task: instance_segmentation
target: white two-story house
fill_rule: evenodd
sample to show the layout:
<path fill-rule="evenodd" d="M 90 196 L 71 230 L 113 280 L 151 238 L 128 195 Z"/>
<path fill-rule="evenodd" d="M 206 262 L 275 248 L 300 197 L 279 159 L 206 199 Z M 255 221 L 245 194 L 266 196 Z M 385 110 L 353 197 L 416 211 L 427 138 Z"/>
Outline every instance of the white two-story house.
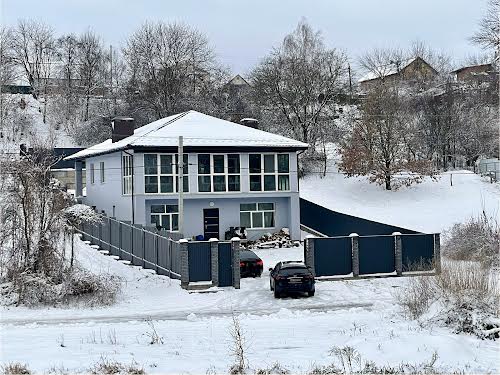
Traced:
<path fill-rule="evenodd" d="M 223 239 L 226 231 L 231 227 L 245 227 L 249 239 L 255 239 L 266 233 L 277 231 L 284 227 L 289 228 L 292 239 L 300 239 L 299 190 L 297 168 L 298 154 L 307 149 L 308 145 L 292 139 L 216 118 L 194 111 L 189 111 L 156 121 L 134 130 L 132 118 L 114 118 L 113 123 L 113 135 L 111 139 L 71 155 L 66 159 L 75 161 L 76 173 L 76 196 L 82 196 L 82 161 L 86 163 L 86 196 L 82 198 L 83 202 L 112 217 L 137 224 L 160 226 L 171 231 L 179 230 L 179 165 L 183 171 L 183 233 L 185 237 L 201 236 Z M 181 135 L 183 140 L 183 165 L 178 161 L 179 139 Z"/>

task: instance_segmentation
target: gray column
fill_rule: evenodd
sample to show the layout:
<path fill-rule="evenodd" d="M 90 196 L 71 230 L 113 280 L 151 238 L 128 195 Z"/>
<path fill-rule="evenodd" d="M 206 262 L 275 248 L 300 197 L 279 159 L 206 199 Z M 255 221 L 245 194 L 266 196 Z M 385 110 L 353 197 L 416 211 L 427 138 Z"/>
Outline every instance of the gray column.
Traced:
<path fill-rule="evenodd" d="M 394 237 L 395 253 L 395 269 L 398 276 L 402 276 L 402 248 L 401 235 L 403 235 L 399 232 L 393 232 L 392 235 Z"/>
<path fill-rule="evenodd" d="M 240 289 L 240 238 L 238 237 L 233 237 L 231 240 L 231 245 L 233 264 L 233 284 L 234 288 L 239 289 Z"/>
<path fill-rule="evenodd" d="M 180 249 L 180 257 L 181 267 L 180 271 L 181 275 L 181 287 L 185 289 L 187 289 L 189 282 L 189 270 L 188 247 L 188 241 L 185 239 L 181 239 L 180 241 L 179 239 Z"/>
<path fill-rule="evenodd" d="M 440 248 L 440 235 L 441 234 L 438 233 L 434 234 L 434 267 L 436 274 L 440 274 L 441 272 L 441 267 Z"/>
<path fill-rule="evenodd" d="M 83 165 L 82 161 L 75 161 L 75 198 L 79 198 L 83 196 L 83 183 L 82 179 L 83 173 L 82 174 L 83 169 Z"/>
<path fill-rule="evenodd" d="M 348 236 L 351 237 L 352 257 L 352 264 L 353 276 L 358 278 L 359 274 L 359 235 L 356 233 L 352 233 Z"/>
<path fill-rule="evenodd" d="M 304 242 L 304 259 L 305 263 L 310 269 L 314 276 L 316 276 L 315 269 L 314 245 L 315 237 L 311 235 L 307 235 Z"/>
<path fill-rule="evenodd" d="M 218 243 L 219 243 L 218 239 L 213 238 L 209 240 L 209 241 L 211 245 L 211 265 L 212 281 L 212 285 L 214 286 L 218 286 L 219 284 L 218 269 L 219 269 L 218 252 Z"/>

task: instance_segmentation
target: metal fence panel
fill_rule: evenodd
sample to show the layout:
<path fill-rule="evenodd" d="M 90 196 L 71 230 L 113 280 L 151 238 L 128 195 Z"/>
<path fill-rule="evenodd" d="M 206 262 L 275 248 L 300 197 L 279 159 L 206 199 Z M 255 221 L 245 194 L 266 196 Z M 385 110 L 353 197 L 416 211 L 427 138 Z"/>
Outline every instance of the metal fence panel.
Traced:
<path fill-rule="evenodd" d="M 316 276 L 323 276 L 346 275 L 352 273 L 352 254 L 351 237 L 339 237 L 337 238 L 314 238 L 314 263 Z"/>
<path fill-rule="evenodd" d="M 121 226 L 121 258 L 125 260 L 132 261 L 132 227 L 129 225 L 122 223 Z"/>
<path fill-rule="evenodd" d="M 146 231 L 144 235 L 144 248 L 145 252 L 144 256 L 145 262 L 144 267 L 147 268 L 156 270 L 157 260 L 157 245 L 156 241 L 157 235 L 153 233 Z"/>
<path fill-rule="evenodd" d="M 391 273 L 395 271 L 395 244 L 393 236 L 371 236 L 365 237 L 361 236 L 359 239 L 359 274 Z"/>
<path fill-rule="evenodd" d="M 133 265 L 142 266 L 144 265 L 144 231 L 139 227 L 134 227 L 133 230 L 133 252 L 132 263 Z"/>
<path fill-rule="evenodd" d="M 170 276 L 171 264 L 170 243 L 167 237 L 158 237 L 157 241 L 158 249 L 158 264 L 159 268 L 157 269 L 157 273 L 163 275 Z"/>
<path fill-rule="evenodd" d="M 171 252 L 171 258 L 172 262 L 171 266 L 172 266 L 171 270 L 180 276 L 181 272 L 181 247 L 180 243 L 169 239 L 170 246 Z"/>
<path fill-rule="evenodd" d="M 401 236 L 402 250 L 403 271 L 414 271 L 431 270 L 433 269 L 434 249 L 434 234 L 422 234 L 420 235 L 405 235 Z"/>
<path fill-rule="evenodd" d="M 117 221 L 111 220 L 110 223 L 111 230 L 110 235 L 110 253 L 114 255 L 119 256 L 120 254 L 120 223 Z"/>
<path fill-rule="evenodd" d="M 110 219 L 106 217 L 103 217 L 101 225 L 101 248 L 109 251 L 110 249 L 109 242 L 110 244 Z"/>
<path fill-rule="evenodd" d="M 212 279 L 211 270 L 211 246 L 210 242 L 189 242 L 188 245 L 189 279 L 190 282 L 202 281 L 209 281 Z"/>
<path fill-rule="evenodd" d="M 395 232 L 400 232 L 406 234 L 416 234 L 417 232 L 407 229 L 360 218 L 330 210 L 300 197 L 300 223 L 318 232 L 330 237 L 341 236 L 347 236 L 352 233 L 366 236 L 371 235 L 386 235 Z"/>
<path fill-rule="evenodd" d="M 232 244 L 229 242 L 218 242 L 218 283 L 220 287 L 233 286 L 233 281 L 232 262 L 233 264 L 232 255 Z"/>

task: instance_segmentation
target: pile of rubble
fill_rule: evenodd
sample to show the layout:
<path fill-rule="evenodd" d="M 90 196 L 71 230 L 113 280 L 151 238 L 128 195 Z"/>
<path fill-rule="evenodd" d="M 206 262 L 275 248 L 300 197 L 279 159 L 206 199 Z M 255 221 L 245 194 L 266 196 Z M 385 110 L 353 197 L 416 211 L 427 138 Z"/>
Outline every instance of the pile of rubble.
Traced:
<path fill-rule="evenodd" d="M 247 241 L 241 244 L 248 249 L 258 249 L 279 248 L 283 248 L 296 247 L 300 246 L 300 241 L 293 241 L 290 239 L 289 230 L 288 228 L 282 228 L 280 231 L 272 234 L 270 233 L 266 234 L 259 239 L 255 241 Z"/>

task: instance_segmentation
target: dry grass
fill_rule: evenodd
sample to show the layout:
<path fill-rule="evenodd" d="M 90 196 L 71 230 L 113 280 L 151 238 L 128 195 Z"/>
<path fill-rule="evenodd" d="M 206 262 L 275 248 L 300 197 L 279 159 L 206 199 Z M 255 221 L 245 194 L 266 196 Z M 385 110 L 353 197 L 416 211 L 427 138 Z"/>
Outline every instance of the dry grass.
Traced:
<path fill-rule="evenodd" d="M 1 369 L 1 373 L 5 375 L 26 375 L 31 374 L 31 372 L 27 366 L 26 364 L 22 364 L 18 362 L 14 362 L 2 366 Z"/>

